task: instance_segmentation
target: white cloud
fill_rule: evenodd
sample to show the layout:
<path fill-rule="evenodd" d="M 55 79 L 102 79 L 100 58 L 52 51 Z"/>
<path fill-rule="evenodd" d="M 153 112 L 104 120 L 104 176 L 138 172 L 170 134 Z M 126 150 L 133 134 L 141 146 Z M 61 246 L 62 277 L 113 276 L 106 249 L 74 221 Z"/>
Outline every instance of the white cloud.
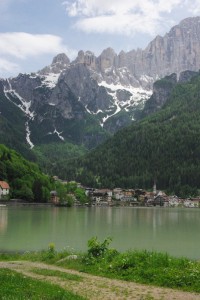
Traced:
<path fill-rule="evenodd" d="M 163 28 L 169 27 L 176 22 L 172 18 L 170 14 L 183 8 L 187 11 L 196 14 L 200 12 L 200 4 L 199 0 L 144 0 L 72 0 L 68 0 L 63 2 L 66 8 L 67 14 L 75 19 L 74 27 L 85 32 L 90 33 L 95 32 L 100 33 L 104 33 L 133 35 L 136 33 L 147 33 L 153 36 L 156 33 L 162 32 Z"/>
<path fill-rule="evenodd" d="M 18 64 L 14 63 L 2 58 L 0 58 L 0 72 L 1 74 L 6 73 L 16 73 L 20 71 L 20 68 Z"/>
<path fill-rule="evenodd" d="M 134 19 L 131 14 L 127 15 L 104 16 L 101 16 L 93 18 L 87 18 L 79 20 L 76 24 L 76 27 L 82 30 L 83 31 L 90 33 L 94 32 L 103 33 L 108 32 L 111 34 L 116 34 L 114 33 L 120 34 L 131 35 L 137 32 L 146 33 L 148 33 L 152 35 L 156 33 L 155 26 L 155 22 L 152 22 L 151 18 L 147 16 L 141 19 L 140 15 L 139 14 L 134 16 Z"/>
<path fill-rule="evenodd" d="M 47 57 L 51 57 L 60 53 L 66 53 L 70 59 L 74 58 L 77 54 L 77 50 L 70 49 L 65 45 L 61 37 L 53 35 L 41 34 L 33 34 L 22 32 L 13 32 L 9 33 L 0 33 L 0 77 L 8 76 L 19 73 L 24 71 L 22 66 L 27 64 L 26 63 L 28 60 L 30 66 L 32 61 L 43 61 L 44 56 Z M 40 68 L 44 67 L 44 65 L 41 65 Z M 37 60 L 34 59 L 37 58 Z"/>
<path fill-rule="evenodd" d="M 69 0 L 63 2 L 69 15 L 72 16 L 81 16 L 92 17 L 100 15 L 109 14 L 126 14 L 132 13 L 134 14 L 138 12 L 142 14 L 146 14 L 152 12 L 159 14 L 159 13 L 164 12 L 169 12 L 175 7 L 186 1 L 184 0 L 168 0 L 166 3 L 166 0 L 125 0 L 84 0 Z"/>
<path fill-rule="evenodd" d="M 200 14 L 200 4 L 199 0 L 193 0 L 191 4 L 191 0 L 186 0 L 187 3 L 189 7 L 189 11 L 193 13 L 195 15 L 196 15 Z"/>
<path fill-rule="evenodd" d="M 59 36 L 40 34 L 35 34 L 37 35 L 21 32 L 15 32 L 11 33 L 0 33 L 0 55 L 8 55 L 16 57 L 21 59 L 25 59 L 30 56 L 34 56 L 46 54 L 53 54 L 63 52 L 67 52 L 68 50 L 66 46 L 62 43 L 62 39 Z"/>

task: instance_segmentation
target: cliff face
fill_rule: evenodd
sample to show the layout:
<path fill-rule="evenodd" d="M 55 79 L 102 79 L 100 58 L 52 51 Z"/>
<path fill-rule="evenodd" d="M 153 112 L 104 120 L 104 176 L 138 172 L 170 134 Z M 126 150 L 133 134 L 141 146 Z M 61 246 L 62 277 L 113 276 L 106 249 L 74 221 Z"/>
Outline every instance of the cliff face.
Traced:
<path fill-rule="evenodd" d="M 199 37 L 200 29 L 200 16 L 195 18 L 189 18 L 182 21 L 179 25 L 175 26 L 163 37 L 158 36 L 152 41 L 144 51 L 144 55 L 145 63 L 144 71 L 147 75 L 149 69 L 149 75 L 154 77 L 158 75 L 160 77 L 174 73 L 178 74 L 183 71 L 187 70 L 191 70 L 195 71 L 199 70 L 200 62 L 200 41 Z"/>
<path fill-rule="evenodd" d="M 163 78 L 163 79 L 156 81 L 153 85 L 153 93 L 149 100 L 146 103 L 142 112 L 139 118 L 147 116 L 157 111 L 163 107 L 172 94 L 173 90 L 176 86 L 178 84 L 188 83 L 191 79 L 199 74 L 198 72 L 192 71 L 184 71 L 179 74 L 179 77 L 174 73 L 170 75 Z"/>
<path fill-rule="evenodd" d="M 177 80 L 187 81 L 189 76 L 200 69 L 200 17 L 184 19 L 179 25 L 173 27 L 164 37 L 158 36 L 143 50 L 139 49 L 126 52 L 122 51 L 118 54 L 111 48 L 105 49 L 98 58 L 90 51 L 79 51 L 77 58 L 72 63 L 64 53 L 58 55 L 53 59 L 52 64 L 35 73 L 29 74 L 20 74 L 16 77 L 1 81 L 3 88 L 4 97 L 20 109 L 28 120 L 25 124 L 26 134 L 26 140 L 32 148 L 34 143 L 51 141 L 55 138 L 62 141 L 69 140 L 89 145 L 91 147 L 102 141 L 107 136 L 105 132 L 113 133 L 137 119 L 138 113 L 145 107 L 145 115 L 156 111 L 164 104 Z M 153 86 L 154 81 L 166 76 L 170 76 L 162 82 L 157 83 Z M 190 73 L 181 73 L 190 69 Z M 153 98 L 149 99 L 154 90 Z"/>
<path fill-rule="evenodd" d="M 143 50 L 140 49 L 131 51 L 126 53 L 122 51 L 117 55 L 112 48 L 105 49 L 100 56 L 96 58 L 92 53 L 81 51 L 81 57 L 83 58 L 75 61 L 84 62 L 99 74 L 98 80 L 104 80 L 108 83 L 120 83 L 124 85 L 130 84 L 134 87 L 141 86 L 148 89 L 152 87 L 153 82 L 157 79 L 176 72 L 178 74 L 186 70 L 198 71 L 200 67 L 200 41 L 199 37 L 200 33 L 200 17 L 196 17 L 194 18 L 188 18 L 184 20 L 178 25 L 174 26 L 164 37 L 158 36 Z M 88 60 L 88 54 L 92 59 Z"/>

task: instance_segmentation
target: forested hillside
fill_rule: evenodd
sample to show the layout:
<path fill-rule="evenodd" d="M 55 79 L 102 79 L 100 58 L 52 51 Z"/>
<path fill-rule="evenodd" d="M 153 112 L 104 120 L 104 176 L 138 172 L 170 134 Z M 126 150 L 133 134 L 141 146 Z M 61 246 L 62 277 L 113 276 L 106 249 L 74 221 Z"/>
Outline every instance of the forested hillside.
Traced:
<path fill-rule="evenodd" d="M 86 158 L 75 161 L 68 166 L 67 173 L 70 179 L 74 178 L 89 186 L 139 188 L 151 188 L 155 179 L 159 189 L 164 189 L 179 195 L 194 195 L 200 187 L 200 76 L 196 75 L 189 83 L 176 84 L 171 94 L 161 110 L 127 128 L 120 131 L 112 138 L 85 157 Z"/>
<path fill-rule="evenodd" d="M 52 175 L 57 175 L 61 178 L 67 177 L 66 176 L 65 168 L 66 169 L 68 164 L 71 159 L 80 157 L 89 152 L 88 151 L 83 145 L 79 146 L 71 143 L 64 142 L 62 143 L 58 143 L 42 144 L 38 146 L 35 146 L 32 150 L 34 154 L 37 158 L 37 162 L 41 168 L 44 173 Z M 61 172 L 64 168 L 64 172 L 60 173 Z"/>
<path fill-rule="evenodd" d="M 53 181 L 47 176 L 42 173 L 37 165 L 26 160 L 19 154 L 15 151 L 8 148 L 1 144 L 0 145 L 0 179 L 8 182 L 11 188 L 10 197 L 14 198 L 18 198 L 30 201 L 41 202 L 47 202 L 50 197 L 50 191 L 53 186 Z"/>

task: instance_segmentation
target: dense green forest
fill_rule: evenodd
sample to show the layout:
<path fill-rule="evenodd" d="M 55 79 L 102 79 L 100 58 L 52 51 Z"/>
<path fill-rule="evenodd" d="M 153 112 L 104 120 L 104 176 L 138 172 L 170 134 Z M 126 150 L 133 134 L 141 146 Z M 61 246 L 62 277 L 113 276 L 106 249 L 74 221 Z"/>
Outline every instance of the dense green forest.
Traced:
<path fill-rule="evenodd" d="M 150 189 L 153 185 L 155 179 L 159 189 L 163 189 L 181 196 L 187 196 L 197 194 L 200 187 L 200 76 L 195 76 L 189 83 L 181 84 L 177 84 L 174 88 L 168 100 L 160 111 L 149 116 L 120 131 L 111 139 L 81 159 L 75 160 L 68 164 L 66 174 L 68 178 L 77 180 L 88 186 L 134 188 L 136 187 Z"/>
<path fill-rule="evenodd" d="M 0 179 L 8 182 L 11 188 L 10 197 L 14 198 L 18 198 L 30 201 L 41 202 L 47 202 L 50 197 L 50 191 L 54 186 L 54 182 L 51 178 L 46 175 L 42 173 L 38 166 L 34 163 L 30 162 L 23 158 L 20 154 L 13 150 L 12 150 L 1 144 L 0 145 Z"/>
<path fill-rule="evenodd" d="M 69 160 L 85 155 L 89 151 L 82 145 L 76 145 L 71 143 L 63 142 L 56 142 L 58 143 L 43 144 L 34 147 L 32 151 L 34 154 L 36 158 L 37 162 L 41 168 L 46 174 L 53 175 L 57 175 L 61 178 L 65 178 L 67 173 L 66 174 L 66 170 Z"/>

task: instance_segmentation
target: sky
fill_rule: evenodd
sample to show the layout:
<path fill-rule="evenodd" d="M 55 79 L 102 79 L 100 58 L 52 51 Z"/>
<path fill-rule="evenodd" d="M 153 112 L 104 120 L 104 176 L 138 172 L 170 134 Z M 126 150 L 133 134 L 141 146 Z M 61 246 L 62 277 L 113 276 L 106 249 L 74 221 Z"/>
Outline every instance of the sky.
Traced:
<path fill-rule="evenodd" d="M 54 56 L 60 53 L 66 53 L 71 60 L 75 59 L 79 50 L 90 51 L 94 52 L 96 56 L 100 55 L 103 50 L 109 47 L 113 48 L 117 54 L 122 50 L 126 52 L 135 49 L 140 48 L 144 49 L 153 38 L 158 35 L 164 36 L 169 31 L 171 27 L 179 23 L 182 19 L 200 15 L 200 0 L 88 0 L 0 0 L 0 78 L 11 77 L 16 76 L 20 73 L 27 73 L 36 72 L 51 63 Z"/>

